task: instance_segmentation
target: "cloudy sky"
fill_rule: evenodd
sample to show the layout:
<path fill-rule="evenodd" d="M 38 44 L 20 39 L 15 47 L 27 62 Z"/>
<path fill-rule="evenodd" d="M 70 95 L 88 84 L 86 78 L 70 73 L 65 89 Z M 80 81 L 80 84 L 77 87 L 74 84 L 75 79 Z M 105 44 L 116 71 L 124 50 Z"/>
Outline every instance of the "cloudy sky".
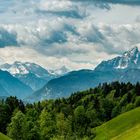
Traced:
<path fill-rule="evenodd" d="M 55 69 L 60 67 L 65 66 L 72 70 L 77 69 L 85 69 L 89 68 L 92 69 L 103 60 L 107 60 L 119 55 L 128 50 L 134 46 L 140 43 L 140 0 L 0 0 L 0 63 L 12 63 L 15 61 L 30 62 L 34 62 L 41 65 L 48 69 Z"/>

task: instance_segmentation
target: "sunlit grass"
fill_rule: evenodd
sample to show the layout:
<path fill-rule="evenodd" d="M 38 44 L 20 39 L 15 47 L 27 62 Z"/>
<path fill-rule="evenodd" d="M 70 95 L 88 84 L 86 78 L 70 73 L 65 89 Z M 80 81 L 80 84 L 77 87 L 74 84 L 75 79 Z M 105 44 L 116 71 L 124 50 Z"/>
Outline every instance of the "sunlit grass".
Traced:
<path fill-rule="evenodd" d="M 12 140 L 3 134 L 1 133 L 0 133 L 0 140 Z"/>
<path fill-rule="evenodd" d="M 96 128 L 94 128 L 94 131 L 96 131 L 96 135 L 95 140 L 139 140 L 140 138 L 140 108 L 137 108 L 133 110 L 120 115 L 117 117 L 100 126 Z"/>

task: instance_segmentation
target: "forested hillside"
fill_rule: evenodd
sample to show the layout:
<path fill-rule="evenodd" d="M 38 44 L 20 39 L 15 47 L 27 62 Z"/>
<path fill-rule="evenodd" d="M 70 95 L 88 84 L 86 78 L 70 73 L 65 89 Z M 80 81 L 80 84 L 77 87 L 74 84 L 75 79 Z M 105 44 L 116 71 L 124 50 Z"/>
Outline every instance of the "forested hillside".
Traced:
<path fill-rule="evenodd" d="M 95 128 L 110 120 L 118 115 L 133 109 L 140 106 L 140 84 L 133 85 L 130 83 L 125 84 L 125 83 L 114 82 L 110 84 L 105 83 L 93 89 L 89 89 L 89 90 L 72 94 L 69 98 L 65 98 L 53 100 L 46 100 L 32 104 L 25 104 L 20 100 L 15 97 L 9 97 L 5 100 L 1 100 L 0 105 L 0 132 L 6 134 L 14 140 L 50 140 L 48 139 L 55 140 L 77 140 L 86 139 L 88 140 L 96 138 L 98 134 Z"/>

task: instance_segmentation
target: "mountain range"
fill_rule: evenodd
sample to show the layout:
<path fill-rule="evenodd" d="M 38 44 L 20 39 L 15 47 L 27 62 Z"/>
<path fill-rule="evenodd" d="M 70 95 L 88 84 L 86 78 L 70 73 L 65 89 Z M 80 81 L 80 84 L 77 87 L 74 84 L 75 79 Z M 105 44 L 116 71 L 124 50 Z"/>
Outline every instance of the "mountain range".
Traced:
<path fill-rule="evenodd" d="M 31 95 L 31 94 L 33 91 L 30 87 L 26 85 L 16 78 L 12 76 L 9 72 L 0 70 L 0 96 L 4 98 L 5 97 L 12 96 L 16 96 L 21 99 L 22 99 L 27 96 Z"/>
<path fill-rule="evenodd" d="M 117 70 L 121 70 L 136 69 L 140 69 L 140 51 L 139 47 L 135 47 L 130 50 L 126 52 L 121 56 L 119 56 L 113 59 L 107 61 L 103 61 L 94 69 L 97 71 L 104 71 Z"/>
<path fill-rule="evenodd" d="M 122 82 L 130 82 L 135 84 L 136 82 L 140 81 L 140 51 L 139 47 L 135 47 L 130 50 L 124 53 L 120 56 L 114 58 L 107 61 L 103 61 L 93 70 L 84 69 L 82 70 L 69 72 L 69 68 L 68 70 L 64 65 L 62 68 L 52 71 L 54 70 L 47 70 L 44 68 L 34 63 L 24 62 L 26 63 L 19 62 L 15 62 L 12 64 L 7 64 L 0 65 L 0 87 L 1 97 L 10 96 L 10 95 L 19 97 L 20 99 L 26 98 L 26 100 L 31 101 L 35 101 L 45 99 L 64 97 L 68 97 L 71 94 L 75 92 L 84 90 L 92 87 L 96 87 L 96 86 L 105 82 L 119 81 Z"/>
<path fill-rule="evenodd" d="M 36 100 L 40 100 L 46 98 L 52 98 L 67 97 L 74 92 L 81 91 L 89 88 L 94 87 L 105 82 L 119 81 L 122 82 L 130 82 L 134 84 L 139 81 L 140 81 L 140 51 L 139 47 L 135 47 L 130 50 L 124 53 L 120 56 L 119 56 L 107 61 L 103 61 L 93 70 L 86 70 L 74 71 L 70 72 L 63 76 L 51 80 L 42 88 L 34 93 L 31 97 L 35 99 Z"/>
<path fill-rule="evenodd" d="M 25 63 L 17 61 L 12 64 L 5 63 L 5 64 L 0 65 L 0 67 L 2 75 L 0 78 L 0 98 L 4 98 L 11 95 L 12 96 L 16 96 L 19 98 L 23 99 L 31 95 L 31 93 L 32 93 L 41 88 L 50 80 L 55 78 L 66 74 L 69 70 L 64 66 L 59 69 L 53 70 L 47 70 L 39 65 L 34 63 L 24 62 Z M 13 82 L 13 79 L 18 82 Z M 21 86 L 20 84 L 20 87 L 18 81 L 19 83 L 23 85 Z M 6 75 L 5 77 L 1 77 L 5 75 Z M 25 93 L 24 93 L 21 91 L 25 91 Z M 10 75 L 10 79 L 8 78 Z M 5 83 L 7 84 L 5 87 Z M 17 87 L 17 89 L 14 88 Z"/>
<path fill-rule="evenodd" d="M 0 66 L 0 69 L 6 71 L 7 71 L 22 82 L 27 85 L 34 90 L 34 91 L 39 89 L 43 87 L 48 81 L 56 77 L 56 75 L 49 73 L 47 70 L 40 66 L 34 63 L 30 63 L 28 62 L 22 63 L 17 61 L 12 64 L 4 64 Z"/>

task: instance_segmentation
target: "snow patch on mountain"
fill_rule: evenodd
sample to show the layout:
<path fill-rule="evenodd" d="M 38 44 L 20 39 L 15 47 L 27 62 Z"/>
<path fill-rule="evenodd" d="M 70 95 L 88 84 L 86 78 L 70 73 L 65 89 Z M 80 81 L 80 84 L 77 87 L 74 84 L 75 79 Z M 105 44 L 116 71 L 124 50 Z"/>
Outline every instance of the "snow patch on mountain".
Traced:
<path fill-rule="evenodd" d="M 25 84 L 27 85 L 34 90 L 34 91 L 39 89 L 40 88 L 41 88 L 50 80 L 56 77 L 57 76 L 53 75 L 47 71 L 47 70 L 40 66 L 34 63 L 24 62 L 26 63 L 19 62 L 17 61 L 12 64 L 7 64 L 7 63 L 0 66 L 0 69 L 4 71 L 7 71 L 13 75 L 13 76 L 17 78 Z"/>
<path fill-rule="evenodd" d="M 1 65 L 0 68 L 1 70 L 6 71 L 7 71 L 13 75 L 18 74 L 28 74 L 29 72 L 23 64 L 19 62 L 15 62 L 15 63 L 11 65 L 6 63 L 6 64 Z"/>
<path fill-rule="evenodd" d="M 6 71 L 7 71 L 13 75 L 14 75 L 18 74 L 23 75 L 31 73 L 35 74 L 37 77 L 46 77 L 50 74 L 47 70 L 40 66 L 34 63 L 24 62 L 26 63 L 24 63 L 17 61 L 12 64 L 7 64 L 7 63 L 0 66 L 0 69 Z"/>
<path fill-rule="evenodd" d="M 113 59 L 106 61 L 101 62 L 95 69 L 95 70 L 99 70 L 99 71 L 103 70 L 107 71 L 105 70 L 120 70 L 131 69 L 135 68 L 136 69 L 140 69 L 140 45 L 133 47 L 131 50 L 127 51 L 121 56 L 119 56 Z"/>
<path fill-rule="evenodd" d="M 66 74 L 71 71 L 70 69 L 65 66 L 62 66 L 61 68 L 53 70 L 49 70 L 50 73 L 57 76 L 61 76 Z"/>
<path fill-rule="evenodd" d="M 125 69 L 131 67 L 129 68 L 134 68 L 136 66 L 137 67 L 138 69 L 140 66 L 140 52 L 138 48 L 139 47 L 135 47 L 131 49 L 131 50 L 124 53 L 119 62 L 119 65 L 114 68 L 119 69 Z M 138 67 L 137 66 L 138 63 L 139 66 Z"/>

